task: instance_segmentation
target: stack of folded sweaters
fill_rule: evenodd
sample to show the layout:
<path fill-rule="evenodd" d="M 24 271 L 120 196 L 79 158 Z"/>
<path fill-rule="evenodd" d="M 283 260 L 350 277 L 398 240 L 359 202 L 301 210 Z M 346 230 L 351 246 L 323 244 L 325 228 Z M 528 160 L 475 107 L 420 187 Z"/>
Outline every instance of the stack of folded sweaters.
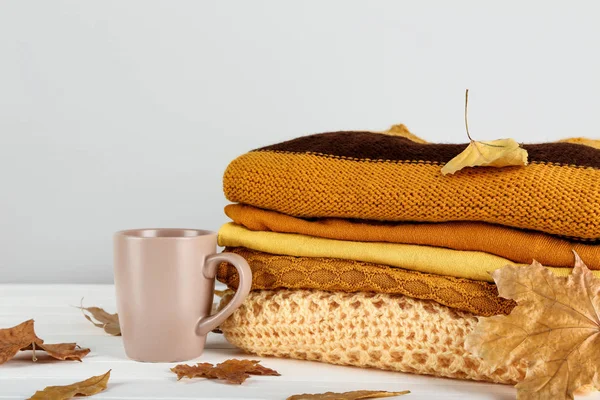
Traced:
<path fill-rule="evenodd" d="M 500 297 L 488 272 L 506 265 L 528 265 L 535 259 L 559 275 L 569 274 L 575 249 L 591 270 L 600 270 L 600 152 L 590 140 L 587 145 L 568 142 L 524 145 L 530 157 L 527 167 L 490 168 L 467 168 L 452 175 L 442 176 L 440 167 L 465 149 L 466 145 L 429 144 L 400 128 L 396 135 L 367 132 L 333 132 L 302 137 L 249 152 L 232 161 L 224 174 L 224 192 L 233 203 L 224 210 L 233 221 L 219 231 L 219 245 L 246 258 L 253 272 L 253 290 L 241 308 L 220 327 L 229 341 L 251 353 L 449 377 L 515 384 L 524 377 L 525 365 L 519 363 L 494 369 L 464 349 L 464 339 L 473 329 L 478 317 L 509 313 L 516 304 Z M 235 290 L 239 281 L 234 267 L 222 263 L 217 278 Z"/>

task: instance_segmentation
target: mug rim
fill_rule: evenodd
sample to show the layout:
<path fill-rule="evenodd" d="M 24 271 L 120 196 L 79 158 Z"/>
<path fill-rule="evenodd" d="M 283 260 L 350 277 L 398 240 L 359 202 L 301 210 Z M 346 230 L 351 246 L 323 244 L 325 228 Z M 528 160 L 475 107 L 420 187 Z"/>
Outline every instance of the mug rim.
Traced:
<path fill-rule="evenodd" d="M 216 232 L 207 230 L 188 228 L 139 228 L 137 229 L 130 229 L 118 231 L 113 235 L 116 237 L 121 237 L 133 239 L 141 239 L 167 240 L 198 239 L 198 238 L 216 235 Z M 160 233 L 165 234 L 167 235 L 161 235 Z"/>

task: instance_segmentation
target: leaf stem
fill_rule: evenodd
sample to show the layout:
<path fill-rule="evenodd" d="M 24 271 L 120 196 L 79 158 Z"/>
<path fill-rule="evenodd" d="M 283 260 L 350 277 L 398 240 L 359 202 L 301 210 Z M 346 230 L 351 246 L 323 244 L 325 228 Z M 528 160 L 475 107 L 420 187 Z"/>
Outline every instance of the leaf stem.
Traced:
<path fill-rule="evenodd" d="M 466 89 L 465 96 L 465 108 L 464 115 L 466 131 L 468 137 L 471 142 L 473 142 L 473 140 L 471 136 L 470 135 L 468 124 L 468 99 L 469 89 Z"/>

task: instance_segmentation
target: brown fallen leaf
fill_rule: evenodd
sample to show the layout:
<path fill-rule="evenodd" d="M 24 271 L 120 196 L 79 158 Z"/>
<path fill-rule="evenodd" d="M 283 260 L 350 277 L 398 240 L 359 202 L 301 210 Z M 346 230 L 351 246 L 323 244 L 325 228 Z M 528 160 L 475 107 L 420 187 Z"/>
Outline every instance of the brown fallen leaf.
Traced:
<path fill-rule="evenodd" d="M 29 346 L 33 343 L 40 340 L 36 335 L 34 329 L 34 320 L 28 320 L 14 327 L 5 329 L 0 329 L 0 364 L 2 364 L 13 358 L 20 350 Z"/>
<path fill-rule="evenodd" d="M 233 369 L 242 369 L 246 372 L 252 375 L 271 376 L 281 376 L 278 372 L 272 369 L 262 366 L 259 361 L 253 360 L 243 360 L 232 359 L 222 362 L 224 363 L 217 364 L 216 368 L 220 371 L 229 371 Z"/>
<path fill-rule="evenodd" d="M 178 365 L 170 370 L 177 374 L 178 380 L 182 379 L 183 377 L 192 378 L 223 379 L 228 383 L 237 384 L 241 384 L 252 375 L 260 375 L 279 376 L 280 374 L 274 370 L 260 365 L 259 361 L 251 360 L 246 360 L 230 359 L 214 366 L 209 363 L 199 363 L 194 366 L 183 364 Z"/>
<path fill-rule="evenodd" d="M 355 391 L 340 393 L 329 392 L 317 394 L 306 394 L 294 395 L 287 398 L 287 400 L 356 400 L 378 398 L 384 398 L 404 395 L 410 393 L 410 391 L 393 392 L 381 391 L 359 390 L 360 391 Z"/>
<path fill-rule="evenodd" d="M 14 327 L 6 329 L 0 329 L 0 365 L 12 359 L 19 351 L 33 350 L 32 361 L 37 361 L 35 350 L 41 350 L 45 351 L 52 357 L 59 360 L 75 360 L 79 361 L 89 353 L 90 349 L 80 348 L 76 343 L 51 344 L 47 344 L 34 333 L 34 320 L 28 320 Z"/>
<path fill-rule="evenodd" d="M 443 175 L 452 174 L 466 167 L 475 167 L 479 166 L 494 167 L 519 166 L 526 166 L 528 162 L 528 154 L 526 150 L 520 147 L 519 143 L 512 139 L 502 139 L 490 141 L 476 141 L 471 138 L 468 128 L 467 115 L 468 91 L 467 89 L 465 104 L 465 123 L 467 132 L 470 142 L 466 149 L 444 165 L 441 171 Z"/>
<path fill-rule="evenodd" d="M 210 363 L 199 363 L 194 366 L 192 366 L 185 364 L 180 364 L 172 368 L 171 367 L 171 371 L 177 374 L 178 381 L 179 380 L 185 377 L 188 378 L 202 378 L 215 379 L 217 378 L 210 373 L 214 369 L 214 365 Z"/>
<path fill-rule="evenodd" d="M 227 382 L 241 384 L 251 375 L 281 376 L 278 372 L 272 369 L 263 366 L 259 364 L 259 361 L 253 360 L 245 360 L 230 359 L 216 365 L 213 373 L 217 378 L 226 380 Z"/>
<path fill-rule="evenodd" d="M 222 372 L 216 377 L 223 380 L 230 384 L 234 384 L 241 385 L 244 381 L 250 377 L 250 375 L 249 374 L 243 371 L 231 371 L 227 373 Z M 217 372 L 214 373 L 217 374 Z"/>
<path fill-rule="evenodd" d="M 508 316 L 481 317 L 473 332 L 466 339 L 466 349 L 496 367 L 507 365 L 522 359 L 529 363 L 524 380 L 516 385 L 518 399 L 558 400 L 573 399 L 573 393 L 579 388 L 592 386 L 600 389 L 600 280 L 592 274 L 576 253 L 575 263 L 571 276 L 558 277 L 536 262 L 527 267 L 507 266 L 492 273 L 501 297 L 515 300 L 517 305 Z"/>
<path fill-rule="evenodd" d="M 71 399 L 76 396 L 91 396 L 101 392 L 107 388 L 109 377 L 110 379 L 110 369 L 106 374 L 92 377 L 86 380 L 65 386 L 51 386 L 47 387 L 41 391 L 37 391 L 29 400 L 64 400 Z"/>
<path fill-rule="evenodd" d="M 35 352 L 37 350 L 42 350 L 52 357 L 59 360 L 71 360 L 82 361 L 82 358 L 86 356 L 91 350 L 87 348 L 82 348 L 75 343 L 49 344 L 41 342 L 35 342 L 25 348 L 20 349 L 23 351 L 30 350 L 34 351 L 33 357 L 36 361 Z"/>
<path fill-rule="evenodd" d="M 121 336 L 121 331 L 117 312 L 116 314 L 111 314 L 99 307 L 84 307 L 82 305 L 78 307 L 82 312 L 85 318 L 92 323 L 95 327 L 103 328 L 105 332 L 113 336 Z M 216 307 L 218 303 L 213 303 L 211 314 L 216 313 Z M 216 290 L 214 294 L 221 296 L 227 291 L 221 291 Z M 223 333 L 217 328 L 212 332 L 219 333 Z"/>
<path fill-rule="evenodd" d="M 82 312 L 85 318 L 97 327 L 103 328 L 105 332 L 111 335 L 116 336 L 121 336 L 121 331 L 118 316 L 118 314 L 111 314 L 107 312 L 103 309 L 98 307 L 83 307 L 82 303 L 79 308 Z"/>

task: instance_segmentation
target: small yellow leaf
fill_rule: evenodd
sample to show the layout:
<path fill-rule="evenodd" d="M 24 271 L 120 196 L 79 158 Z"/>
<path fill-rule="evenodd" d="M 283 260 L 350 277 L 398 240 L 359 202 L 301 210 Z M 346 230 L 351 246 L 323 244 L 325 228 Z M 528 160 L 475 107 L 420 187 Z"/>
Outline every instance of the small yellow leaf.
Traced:
<path fill-rule="evenodd" d="M 410 391 L 394 392 L 381 391 L 359 390 L 360 391 L 355 391 L 340 393 L 329 392 L 317 394 L 306 394 L 294 395 L 287 398 L 287 400 L 355 400 L 379 398 L 384 398 L 404 395 L 410 393 Z"/>
<path fill-rule="evenodd" d="M 406 138 L 416 143 L 424 144 L 429 143 L 409 131 L 407 127 L 403 124 L 398 124 L 394 125 L 387 130 L 379 133 L 386 134 L 386 135 L 402 137 Z"/>
<path fill-rule="evenodd" d="M 576 137 L 572 138 L 568 138 L 560 140 L 557 142 L 569 143 L 578 144 L 587 146 L 592 147 L 596 149 L 600 149 L 600 140 L 581 137 Z"/>
<path fill-rule="evenodd" d="M 512 139 L 500 139 L 498 140 L 484 142 L 480 141 L 471 141 L 465 150 L 444 165 L 441 171 L 443 175 L 452 174 L 466 167 L 475 167 L 479 166 L 494 167 L 519 166 L 527 166 L 528 154 L 526 150 L 520 147 L 519 143 Z"/>
<path fill-rule="evenodd" d="M 92 377 L 84 381 L 65 386 L 50 386 L 41 391 L 37 391 L 29 400 L 64 400 L 71 399 L 76 396 L 90 396 L 99 393 L 107 388 L 109 377 L 110 379 L 110 369 L 106 374 Z"/>
<path fill-rule="evenodd" d="M 573 393 L 584 386 L 600 388 L 600 280 L 593 275 L 576 253 L 576 260 L 572 274 L 566 277 L 558 277 L 536 262 L 527 267 L 507 266 L 492 273 L 501 297 L 515 300 L 517 305 L 508 316 L 481 317 L 474 331 L 466 338 L 465 346 L 468 351 L 482 358 L 492 366 L 508 365 L 518 360 L 525 360 L 528 364 L 525 380 L 516 385 L 518 399 L 555 400 L 573 399 Z"/>

